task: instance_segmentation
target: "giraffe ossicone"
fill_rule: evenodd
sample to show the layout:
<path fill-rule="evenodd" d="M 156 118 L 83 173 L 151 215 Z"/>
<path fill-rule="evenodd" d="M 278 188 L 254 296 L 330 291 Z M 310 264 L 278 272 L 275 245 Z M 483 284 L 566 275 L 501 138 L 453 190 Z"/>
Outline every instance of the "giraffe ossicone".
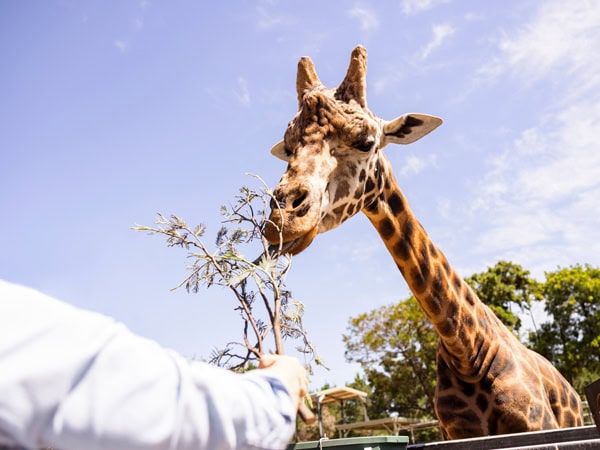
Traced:
<path fill-rule="evenodd" d="M 441 119 L 426 114 L 408 113 L 390 121 L 382 120 L 368 109 L 366 95 L 366 50 L 360 46 L 353 50 L 346 76 L 337 88 L 329 89 L 322 85 L 311 60 L 305 56 L 299 60 L 296 84 L 299 109 L 285 131 L 284 139 L 273 147 L 272 153 L 289 164 L 273 194 L 272 209 L 264 234 L 271 243 L 292 254 L 300 253 L 312 243 L 317 234 L 329 231 L 359 212 L 363 212 L 373 224 L 412 292 L 440 336 L 437 360 L 436 413 L 444 435 L 452 439 L 583 425 L 581 403 L 578 393 L 546 359 L 523 346 L 452 268 L 444 255 L 433 243 L 414 215 L 394 176 L 383 149 L 388 143 L 409 144 L 428 134 L 441 124 Z"/>

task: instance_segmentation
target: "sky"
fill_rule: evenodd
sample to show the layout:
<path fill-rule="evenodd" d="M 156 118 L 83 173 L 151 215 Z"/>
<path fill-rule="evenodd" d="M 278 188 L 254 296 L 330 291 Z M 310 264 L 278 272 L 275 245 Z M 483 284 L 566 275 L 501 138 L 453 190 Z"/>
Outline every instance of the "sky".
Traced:
<path fill-rule="evenodd" d="M 274 188 L 286 166 L 269 154 L 297 110 L 295 81 L 298 58 L 310 55 L 323 84 L 334 88 L 344 77 L 352 49 L 360 43 L 368 49 L 367 97 L 372 112 L 387 120 L 411 111 L 443 117 L 444 125 L 411 146 L 388 146 L 385 151 L 416 216 L 459 273 L 468 277 L 506 259 L 522 266 L 543 282 L 544 273 L 575 264 L 600 265 L 600 75 L 600 2 L 589 0 L 505 0 L 285 1 L 281 0 L 212 2 L 176 1 L 33 0 L 0 2 L 0 207 L 4 218 L 0 225 L 0 279 L 30 286 L 71 304 L 110 315 L 134 331 L 190 358 L 207 359 L 212 350 L 240 337 L 241 327 L 231 295 L 221 288 L 205 289 L 196 294 L 170 290 L 186 276 L 187 252 L 170 248 L 158 237 L 131 231 L 136 224 L 152 225 L 157 212 L 178 215 L 191 224 L 205 223 L 210 242 L 220 226 L 220 206 L 231 203 L 241 186 L 257 187 L 254 173 Z M 407 286 L 373 227 L 361 213 L 333 231 L 317 237 L 309 249 L 295 257 L 286 285 L 305 306 L 304 320 L 309 337 L 330 370 L 316 366 L 310 390 L 350 383 L 361 369 L 345 360 L 342 338 L 351 317 L 409 297 Z"/>

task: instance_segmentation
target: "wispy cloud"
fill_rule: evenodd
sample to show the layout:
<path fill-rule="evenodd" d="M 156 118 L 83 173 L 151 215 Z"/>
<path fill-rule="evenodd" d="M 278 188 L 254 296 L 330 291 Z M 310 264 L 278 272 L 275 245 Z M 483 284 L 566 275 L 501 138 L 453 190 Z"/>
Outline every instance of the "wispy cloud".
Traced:
<path fill-rule="evenodd" d="M 533 82 L 546 75 L 552 70 L 561 69 L 571 73 L 581 73 L 582 68 L 587 79 L 590 69 L 597 69 L 600 65 L 600 61 L 597 57 L 597 50 L 600 39 L 598 28 L 600 24 L 600 2 L 571 2 L 555 1 L 544 3 L 534 19 L 515 33 L 506 34 L 499 42 L 499 55 L 481 68 L 481 73 L 490 77 L 497 77 L 509 72 L 529 82 Z"/>
<path fill-rule="evenodd" d="M 134 29 L 137 31 L 141 31 L 144 27 L 144 22 L 143 18 L 138 17 L 134 19 Z"/>
<path fill-rule="evenodd" d="M 413 15 L 430 9 L 437 5 L 443 3 L 445 3 L 449 0 L 402 0 L 401 5 L 402 12 L 406 15 Z"/>
<path fill-rule="evenodd" d="M 411 155 L 406 156 L 403 163 L 398 171 L 399 174 L 404 176 L 417 174 L 424 170 L 427 167 L 436 164 L 436 154 L 432 154 L 425 158 L 420 158 L 416 156 Z"/>
<path fill-rule="evenodd" d="M 117 49 L 121 52 L 124 53 L 130 50 L 134 44 L 138 35 L 143 31 L 145 24 L 143 14 L 150 4 L 146 1 L 141 1 L 138 6 L 139 10 L 141 10 L 140 14 L 133 18 L 131 22 L 130 21 L 131 25 L 127 32 L 123 33 L 126 37 L 124 38 L 115 39 L 114 44 Z"/>
<path fill-rule="evenodd" d="M 358 6 L 355 6 L 347 12 L 350 16 L 359 20 L 362 31 L 369 31 L 376 30 L 379 26 L 379 21 L 375 12 L 366 8 Z"/>
<path fill-rule="evenodd" d="M 600 240 L 597 233 L 600 227 L 600 154 L 597 150 L 597 141 L 600 134 L 600 59 L 596 56 L 600 44 L 600 2 L 543 2 L 532 19 L 515 30 L 510 30 L 498 41 L 497 54 L 479 73 L 492 84 L 497 78 L 511 76 L 512 82 L 524 87 L 552 86 L 553 98 L 546 103 L 545 112 L 518 135 L 501 154 L 493 157 L 488 170 L 473 189 L 476 193 L 470 204 L 472 216 L 486 230 L 477 237 L 477 251 L 480 255 L 493 254 L 495 260 L 502 258 L 519 262 L 541 278 L 545 270 L 554 270 L 557 265 L 600 261 Z M 596 261 L 584 260 L 591 257 Z"/>
<path fill-rule="evenodd" d="M 125 41 L 121 40 L 115 40 L 114 43 L 115 46 L 119 51 L 124 52 L 128 49 L 128 45 Z"/>
<path fill-rule="evenodd" d="M 432 31 L 432 38 L 428 44 L 421 50 L 421 59 L 427 59 L 432 52 L 443 44 L 450 37 L 455 34 L 456 30 L 455 28 L 448 24 L 442 24 L 433 26 Z"/>
<path fill-rule="evenodd" d="M 258 16 L 256 27 L 260 30 L 269 30 L 274 28 L 292 23 L 292 21 L 289 16 L 278 14 L 269 9 L 263 5 L 259 5 L 256 9 Z"/>
<path fill-rule="evenodd" d="M 240 104 L 244 107 L 248 107 L 251 103 L 251 99 L 248 87 L 248 83 L 246 79 L 241 76 L 237 78 L 237 83 L 239 91 L 235 93 L 236 96 Z"/>

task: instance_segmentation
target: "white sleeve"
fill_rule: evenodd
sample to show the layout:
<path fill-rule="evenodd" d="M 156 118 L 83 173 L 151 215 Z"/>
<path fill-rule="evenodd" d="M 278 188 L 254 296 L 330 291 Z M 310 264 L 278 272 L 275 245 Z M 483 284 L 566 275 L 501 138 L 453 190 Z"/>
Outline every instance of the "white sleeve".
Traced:
<path fill-rule="evenodd" d="M 36 291 L 0 280 L 0 446 L 22 446 L 27 448 L 52 447 L 63 449 L 111 450 L 148 449 L 284 449 L 295 430 L 295 413 L 290 395 L 278 380 L 266 377 L 255 371 L 240 375 L 200 362 L 189 361 L 149 340 L 135 335 L 114 320 L 96 313 L 81 310 L 48 297 Z"/>

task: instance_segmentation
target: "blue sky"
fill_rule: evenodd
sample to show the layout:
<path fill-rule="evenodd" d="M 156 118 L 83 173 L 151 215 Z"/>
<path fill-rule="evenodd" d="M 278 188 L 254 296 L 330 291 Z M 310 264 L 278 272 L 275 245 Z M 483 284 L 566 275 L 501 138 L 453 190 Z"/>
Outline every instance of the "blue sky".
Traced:
<path fill-rule="evenodd" d="M 193 224 L 206 223 L 211 240 L 220 225 L 219 207 L 230 202 L 241 185 L 256 186 L 247 173 L 259 174 L 270 186 L 275 186 L 286 166 L 268 154 L 297 109 L 295 87 L 296 63 L 303 54 L 312 57 L 323 84 L 334 87 L 343 79 L 353 46 L 363 44 L 369 52 L 367 88 L 370 109 L 386 120 L 412 110 L 443 117 L 444 125 L 422 140 L 407 147 L 391 146 L 385 149 L 414 212 L 453 265 L 464 277 L 482 271 L 502 258 L 518 263 L 542 280 L 545 272 L 577 263 L 600 264 L 600 154 L 596 141 L 600 136 L 600 2 L 590 1 L 489 1 L 463 0 L 194 2 L 49 0 L 0 3 L 0 204 L 4 218 L 0 227 L 0 278 L 34 287 L 68 302 L 113 316 L 135 331 L 191 357 L 206 358 L 214 348 L 239 337 L 240 326 L 228 293 L 214 288 L 195 295 L 169 290 L 185 277 L 186 253 L 167 248 L 160 239 L 130 231 L 135 224 L 151 225 L 157 212 L 177 214 Z M 410 296 L 405 284 L 371 224 L 360 214 L 332 232 L 319 236 L 308 250 L 294 259 L 287 285 L 305 305 L 305 326 L 330 371 L 317 368 L 310 388 L 351 382 L 359 368 L 344 361 L 342 337 L 350 317 Z"/>

